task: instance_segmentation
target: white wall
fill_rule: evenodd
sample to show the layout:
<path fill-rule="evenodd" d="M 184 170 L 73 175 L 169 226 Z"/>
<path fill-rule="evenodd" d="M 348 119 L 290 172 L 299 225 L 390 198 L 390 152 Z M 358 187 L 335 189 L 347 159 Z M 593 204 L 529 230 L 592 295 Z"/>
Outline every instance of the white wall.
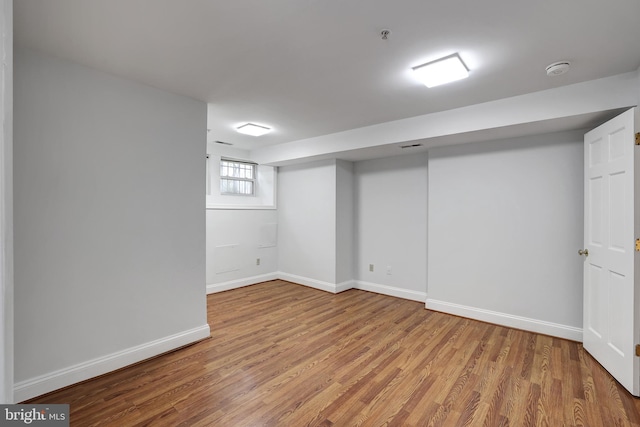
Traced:
<path fill-rule="evenodd" d="M 207 289 L 209 293 L 231 289 L 268 280 L 276 279 L 275 273 L 278 269 L 277 224 L 278 219 L 276 210 L 256 210 L 206 209 L 206 243 L 207 263 L 206 267 Z M 256 259 L 260 259 L 260 265 L 257 265 Z"/>
<path fill-rule="evenodd" d="M 278 210 L 270 209 L 207 209 L 207 280 L 209 293 L 277 278 L 281 278 L 332 292 L 343 290 L 353 286 L 354 264 L 353 164 L 347 161 L 331 160 L 281 168 L 278 173 Z M 256 265 L 256 259 L 260 257 L 260 266 Z"/>
<path fill-rule="evenodd" d="M 15 206 L 15 358 L 16 400 L 25 399 L 151 356 L 208 336 L 205 290 L 205 190 L 206 104 L 168 93 L 61 60 L 20 49 L 15 56 Z"/>
<path fill-rule="evenodd" d="M 219 164 L 221 156 L 245 161 L 249 159 L 248 151 L 210 142 L 207 151 L 209 158 L 209 193 L 207 197 L 206 228 L 206 277 L 208 293 L 219 292 L 265 281 L 275 279 L 278 267 L 277 260 L 277 216 L 275 195 L 277 170 L 273 167 L 258 165 L 257 197 L 221 195 L 219 189 Z M 214 121 L 215 117 L 210 114 L 209 119 Z"/>
<path fill-rule="evenodd" d="M 414 154 L 356 162 L 355 167 L 356 207 L 355 211 L 356 233 L 355 239 L 357 266 L 356 278 L 361 288 L 424 302 L 426 297 L 427 253 L 427 153 Z M 374 264 L 374 272 L 369 271 L 369 264 Z M 387 267 L 391 267 L 391 274 L 387 274 Z"/>
<path fill-rule="evenodd" d="M 0 222 L 0 309 L 1 313 L 0 318 L 0 404 L 13 403 L 13 249 L 13 116 L 13 99 L 12 95 L 13 81 L 13 4 L 11 0 L 3 0 L 0 4 L 0 56 L 1 60 L 0 71 Z"/>
<path fill-rule="evenodd" d="M 581 340 L 582 314 L 582 260 L 576 252 L 582 246 L 583 226 L 583 132 L 577 131 L 433 149 L 429 154 L 428 293 L 427 307 L 465 316 L 577 340 Z"/>
<path fill-rule="evenodd" d="M 328 160 L 278 168 L 278 258 L 279 269 L 288 279 L 327 290 L 332 290 L 331 285 L 336 285 L 336 160 Z"/>
<path fill-rule="evenodd" d="M 355 224 L 354 209 L 354 163 L 342 160 L 337 160 L 336 163 L 336 270 L 336 284 L 344 284 L 353 280 L 355 268 L 354 251 L 354 228 Z"/>

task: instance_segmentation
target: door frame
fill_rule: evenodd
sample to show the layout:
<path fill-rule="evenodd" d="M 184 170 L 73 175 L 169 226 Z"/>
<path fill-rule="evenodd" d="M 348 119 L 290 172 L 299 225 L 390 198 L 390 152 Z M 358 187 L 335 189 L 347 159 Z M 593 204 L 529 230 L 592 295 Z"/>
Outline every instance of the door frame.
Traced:
<path fill-rule="evenodd" d="M 0 325 L 0 403 L 14 403 L 13 385 L 14 381 L 14 343 L 13 300 L 14 288 L 13 265 L 13 113 L 13 0 L 2 0 L 0 4 L 0 156 L 0 306 L 2 317 Z"/>
<path fill-rule="evenodd" d="M 634 145 L 634 233 L 633 240 L 640 239 L 640 146 Z M 635 309 L 634 314 L 634 333 L 635 345 L 640 345 L 640 254 L 637 250 L 634 254 L 634 305 Z M 635 396 L 640 396 L 640 357 L 636 354 L 633 361 L 635 374 L 632 393 Z M 640 131 L 640 106 L 634 107 L 634 136 Z"/>

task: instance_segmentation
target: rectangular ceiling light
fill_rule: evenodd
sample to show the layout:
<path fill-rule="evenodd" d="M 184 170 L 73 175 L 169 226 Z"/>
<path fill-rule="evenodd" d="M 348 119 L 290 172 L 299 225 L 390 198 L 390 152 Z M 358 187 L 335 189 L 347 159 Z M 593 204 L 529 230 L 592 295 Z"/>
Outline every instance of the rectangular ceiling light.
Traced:
<path fill-rule="evenodd" d="M 237 132 L 253 136 L 260 136 L 270 132 L 271 129 L 267 127 L 254 124 L 250 123 L 245 124 L 240 126 L 236 128 Z"/>
<path fill-rule="evenodd" d="M 420 81 L 430 88 L 468 77 L 469 73 L 467 68 L 457 53 L 413 68 L 413 70 Z"/>

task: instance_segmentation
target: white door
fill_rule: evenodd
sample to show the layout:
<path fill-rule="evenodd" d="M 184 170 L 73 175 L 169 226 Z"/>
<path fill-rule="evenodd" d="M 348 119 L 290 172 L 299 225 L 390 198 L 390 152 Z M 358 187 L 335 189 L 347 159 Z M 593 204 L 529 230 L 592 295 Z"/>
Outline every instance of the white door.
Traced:
<path fill-rule="evenodd" d="M 635 168 L 638 163 L 640 148 L 634 145 L 634 121 L 637 109 L 631 109 L 586 134 L 584 139 L 585 161 L 585 221 L 584 250 L 579 251 L 584 257 L 584 307 L 583 338 L 584 348 L 628 390 L 638 397 L 640 381 L 639 360 L 635 355 L 635 345 L 640 342 L 638 335 L 636 305 L 640 293 L 636 283 L 640 278 L 634 274 L 640 258 L 635 251 L 635 239 L 640 237 L 640 227 L 634 211 L 638 207 L 636 193 L 640 188 L 640 183 L 636 186 L 636 172 Z M 637 174 L 640 179 L 640 168 Z"/>

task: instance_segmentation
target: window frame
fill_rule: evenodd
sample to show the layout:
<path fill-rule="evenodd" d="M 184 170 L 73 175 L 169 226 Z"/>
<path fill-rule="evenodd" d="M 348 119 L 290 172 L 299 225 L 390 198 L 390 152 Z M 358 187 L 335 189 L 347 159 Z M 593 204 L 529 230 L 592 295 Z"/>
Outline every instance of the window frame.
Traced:
<path fill-rule="evenodd" d="M 219 176 L 220 180 L 219 187 L 220 195 L 225 196 L 257 197 L 257 181 L 258 183 L 257 174 L 257 163 L 244 160 L 222 157 L 221 156 L 219 164 Z M 223 191 L 223 181 L 228 181 L 240 183 L 251 183 L 251 193 L 228 191 Z M 223 173 L 224 168 L 231 168 L 234 163 L 241 175 L 240 170 L 250 170 L 251 177 L 247 178 L 242 176 L 235 176 Z M 228 165 L 224 166 L 226 162 Z"/>

